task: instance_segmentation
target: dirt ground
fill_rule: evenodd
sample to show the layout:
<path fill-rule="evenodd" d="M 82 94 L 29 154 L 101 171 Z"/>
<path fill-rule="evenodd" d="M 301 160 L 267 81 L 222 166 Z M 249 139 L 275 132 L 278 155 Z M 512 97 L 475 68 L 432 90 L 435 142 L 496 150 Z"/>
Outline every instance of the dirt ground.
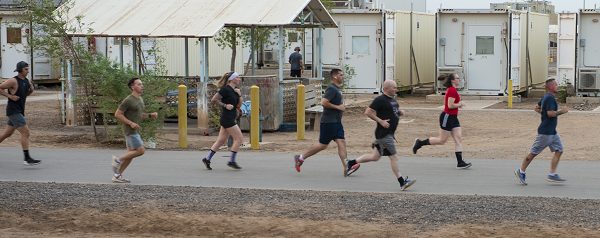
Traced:
<path fill-rule="evenodd" d="M 552 236 L 589 237 L 599 234 L 597 230 L 548 226 L 541 224 L 514 225 L 508 222 L 495 225 L 451 225 L 428 231 L 413 232 L 411 227 L 374 221 L 368 223 L 350 220 L 315 221 L 275 217 L 223 216 L 208 214 L 188 214 L 148 211 L 142 214 L 132 213 L 123 218 L 116 214 L 90 210 L 85 211 L 65 210 L 44 214 L 55 222 L 32 231 L 26 227 L 31 218 L 1 212 L 1 217 L 12 217 L 15 226 L 0 230 L 0 237 L 140 237 L 211 236 L 225 237 L 232 236 L 227 230 L 246 230 L 242 236 L 274 237 L 303 236 L 317 237 L 328 236 L 395 237 L 548 237 Z M 537 100 L 527 100 L 521 103 L 515 103 L 515 110 L 494 110 L 504 108 L 506 103 L 499 103 L 486 109 L 462 111 L 459 117 L 463 130 L 464 157 L 483 159 L 520 159 L 526 155 L 535 137 L 540 118 L 533 110 L 519 110 L 533 108 Z M 66 127 L 61 124 L 59 101 L 28 101 L 26 114 L 31 130 L 32 155 L 35 159 L 35 147 L 72 148 L 124 148 L 124 144 L 106 144 L 95 142 L 91 127 Z M 600 133 L 600 114 L 574 110 L 560 117 L 558 129 L 565 148 L 564 160 L 598 160 L 599 151 L 597 137 Z M 400 106 L 407 111 L 396 133 L 399 155 L 404 156 L 413 156 L 409 149 L 415 139 L 438 135 L 439 104 L 426 102 L 424 97 L 399 97 Z M 348 151 L 350 158 L 370 151 L 370 144 L 374 138 L 373 134 L 375 123 L 361 113 L 375 95 L 352 95 L 346 97 L 348 108 L 343 117 Z M 297 141 L 295 132 L 263 133 L 262 151 L 284 151 L 290 153 L 290 157 L 318 141 L 318 131 L 307 131 L 305 140 Z M 446 145 L 422 148 L 417 156 L 424 158 L 431 157 L 453 157 L 453 142 L 449 141 Z M 177 143 L 178 136 L 174 130 L 166 130 L 159 133 L 156 150 L 179 150 Z M 216 139 L 215 133 L 208 136 L 189 134 L 189 150 L 206 151 Z M 94 224 L 115 225 L 120 219 L 130 229 L 122 233 L 100 228 Z M 5 147 L 19 147 L 19 138 L 16 134 L 0 144 Z M 70 219 L 82 222 L 80 230 L 69 230 Z M 164 226 L 181 231 L 178 233 L 162 233 L 154 230 Z M 333 144 L 324 153 L 335 155 L 338 148 Z M 550 152 L 544 152 L 540 157 L 546 160 L 550 158 Z M 5 115 L 1 112 L 0 121 L 6 121 Z M 359 227 L 359 233 L 347 233 Z M 4 112 L 5 106 L 0 104 L 0 111 Z M 578 105 L 565 105 L 576 109 Z M 209 227 L 203 230 L 194 226 Z M 243 133 L 246 141 L 250 135 Z M 151 224 L 163 224 L 156 228 Z M 243 151 L 239 156 L 243 161 Z"/>

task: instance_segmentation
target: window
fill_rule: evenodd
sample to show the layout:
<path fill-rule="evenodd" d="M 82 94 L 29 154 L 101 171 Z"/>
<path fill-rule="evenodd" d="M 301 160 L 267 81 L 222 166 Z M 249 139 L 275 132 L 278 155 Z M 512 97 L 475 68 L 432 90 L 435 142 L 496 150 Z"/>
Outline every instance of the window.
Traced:
<path fill-rule="evenodd" d="M 352 54 L 355 55 L 369 55 L 369 36 L 352 36 Z"/>
<path fill-rule="evenodd" d="M 494 53 L 494 37 L 492 36 L 477 36 L 476 39 L 476 54 L 479 55 L 493 55 Z"/>
<path fill-rule="evenodd" d="M 298 33 L 296 32 L 288 32 L 288 42 L 297 42 L 298 40 Z"/>
<path fill-rule="evenodd" d="M 18 44 L 22 43 L 22 35 L 21 28 L 9 28 L 11 27 L 7 28 L 7 43 Z"/>
<path fill-rule="evenodd" d="M 121 41 L 121 37 L 115 37 L 113 38 L 114 40 L 113 44 L 115 45 L 119 45 L 122 43 L 120 43 Z M 129 45 L 129 39 L 128 37 L 124 37 L 122 38 L 123 40 L 123 45 Z"/>

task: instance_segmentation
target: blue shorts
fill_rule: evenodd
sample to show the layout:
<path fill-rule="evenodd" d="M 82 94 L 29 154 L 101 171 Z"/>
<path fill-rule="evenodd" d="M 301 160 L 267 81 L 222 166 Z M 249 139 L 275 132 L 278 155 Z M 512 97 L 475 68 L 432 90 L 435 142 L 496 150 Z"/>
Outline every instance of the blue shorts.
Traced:
<path fill-rule="evenodd" d="M 134 134 L 128 135 L 125 136 L 126 144 L 127 148 L 131 150 L 133 150 L 143 147 L 143 142 L 140 135 L 141 134 L 135 133 Z"/>
<path fill-rule="evenodd" d="M 531 148 L 530 153 L 536 155 L 541 153 L 546 147 L 550 148 L 551 152 L 563 152 L 563 148 L 560 136 L 558 134 L 552 135 L 548 135 L 538 134 L 535 139 L 534 143 Z"/>
<path fill-rule="evenodd" d="M 26 125 L 26 119 L 23 114 L 19 113 L 15 114 L 13 114 L 9 116 L 8 115 L 8 120 L 7 124 L 12 127 L 17 128 L 18 128 L 22 127 Z"/>
<path fill-rule="evenodd" d="M 344 134 L 344 130 L 343 126 L 341 122 L 337 123 L 322 123 L 320 124 L 320 128 L 319 143 L 321 144 L 328 145 L 332 140 L 341 139 L 345 139 Z"/>

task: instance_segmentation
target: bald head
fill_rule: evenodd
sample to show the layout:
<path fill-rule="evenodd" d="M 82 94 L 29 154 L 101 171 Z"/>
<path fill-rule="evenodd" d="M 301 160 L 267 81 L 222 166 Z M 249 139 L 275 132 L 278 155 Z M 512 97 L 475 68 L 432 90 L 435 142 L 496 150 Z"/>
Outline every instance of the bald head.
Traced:
<path fill-rule="evenodd" d="M 393 80 L 385 80 L 383 83 L 383 90 L 384 94 L 388 95 L 389 96 L 395 96 L 395 95 L 397 91 L 397 85 L 395 81 Z"/>

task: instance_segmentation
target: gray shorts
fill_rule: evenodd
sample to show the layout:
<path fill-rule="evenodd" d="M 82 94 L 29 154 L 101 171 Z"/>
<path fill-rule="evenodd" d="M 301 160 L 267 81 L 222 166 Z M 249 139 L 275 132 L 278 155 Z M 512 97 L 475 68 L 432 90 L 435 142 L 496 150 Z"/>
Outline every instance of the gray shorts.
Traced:
<path fill-rule="evenodd" d="M 551 135 L 546 135 L 538 134 L 535 139 L 534 143 L 531 148 L 530 153 L 536 155 L 541 153 L 546 147 L 550 148 L 551 152 L 563 152 L 563 148 L 559 134 Z"/>
<path fill-rule="evenodd" d="M 377 149 L 378 153 L 382 156 L 389 156 L 394 155 L 396 154 L 395 141 L 393 135 L 389 134 L 384 137 L 385 138 L 377 139 L 375 140 L 372 146 L 372 147 Z"/>
<path fill-rule="evenodd" d="M 26 119 L 23 114 L 19 113 L 15 114 L 13 114 L 9 116 L 8 115 L 8 120 L 7 124 L 12 127 L 17 128 L 18 128 L 22 127 L 26 125 Z"/>
<path fill-rule="evenodd" d="M 136 133 L 135 134 L 127 135 L 125 136 L 126 144 L 128 149 L 133 150 L 143 147 L 143 142 L 141 138 L 140 134 Z"/>

